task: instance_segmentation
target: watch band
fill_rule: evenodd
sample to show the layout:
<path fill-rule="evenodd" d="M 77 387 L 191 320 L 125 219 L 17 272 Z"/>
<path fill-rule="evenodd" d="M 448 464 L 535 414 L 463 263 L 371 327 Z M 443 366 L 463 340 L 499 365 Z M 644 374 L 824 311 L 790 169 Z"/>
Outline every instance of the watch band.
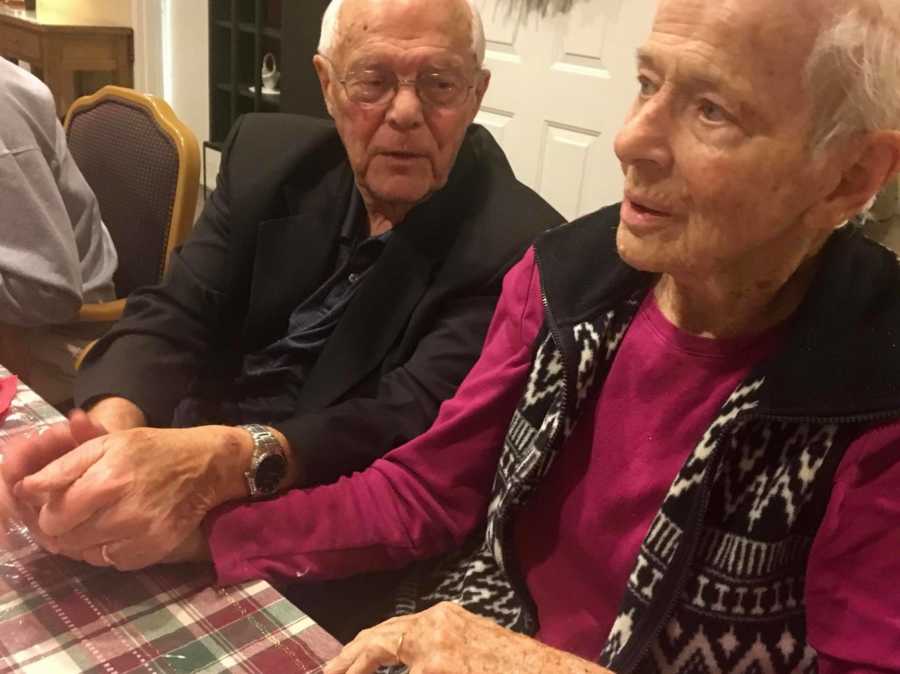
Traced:
<path fill-rule="evenodd" d="M 287 471 L 287 461 L 283 447 L 273 433 L 267 428 L 258 424 L 249 424 L 239 426 L 248 432 L 252 439 L 254 446 L 249 470 L 245 474 L 250 496 L 254 498 L 271 496 L 276 492 Z"/>

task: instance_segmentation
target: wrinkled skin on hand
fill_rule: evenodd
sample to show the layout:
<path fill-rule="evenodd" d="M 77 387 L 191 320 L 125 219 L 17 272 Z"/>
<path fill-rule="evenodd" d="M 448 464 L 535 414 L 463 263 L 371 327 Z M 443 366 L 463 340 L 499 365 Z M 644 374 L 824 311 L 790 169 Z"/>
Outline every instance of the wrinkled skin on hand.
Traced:
<path fill-rule="evenodd" d="M 21 522 L 30 528 L 38 543 L 47 549 L 49 541 L 38 528 L 37 522 L 39 510 L 47 501 L 36 498 L 29 503 L 17 497 L 16 493 L 20 491 L 20 483 L 27 476 L 38 471 L 83 443 L 106 434 L 105 427 L 91 420 L 84 412 L 77 410 L 71 414 L 69 422 L 56 424 L 40 432 L 29 432 L 15 437 L 2 448 L 4 459 L 0 467 L 0 518 L 5 526 L 11 526 L 12 522 Z"/>
<path fill-rule="evenodd" d="M 22 504 L 20 510 L 32 510 L 22 518 L 48 550 L 100 566 L 112 565 L 121 570 L 139 569 L 175 557 L 184 558 L 184 541 L 193 535 L 189 549 L 196 552 L 199 526 L 206 513 L 221 501 L 218 495 L 222 472 L 233 467 L 213 461 L 212 445 L 222 440 L 215 427 L 188 429 L 158 429 L 140 428 L 92 437 L 72 447 L 73 441 L 84 438 L 69 423 L 71 440 L 61 431 L 54 430 L 53 436 L 14 447 L 7 484 L 22 476 L 13 493 Z"/>
<path fill-rule="evenodd" d="M 370 674 L 381 666 L 406 665 L 411 674 L 544 674 L 602 674 L 608 670 L 569 654 L 545 646 L 534 640 L 501 627 L 452 603 L 444 602 L 420 613 L 391 619 L 375 627 L 361 632 L 341 653 L 326 666 L 325 674 Z"/>

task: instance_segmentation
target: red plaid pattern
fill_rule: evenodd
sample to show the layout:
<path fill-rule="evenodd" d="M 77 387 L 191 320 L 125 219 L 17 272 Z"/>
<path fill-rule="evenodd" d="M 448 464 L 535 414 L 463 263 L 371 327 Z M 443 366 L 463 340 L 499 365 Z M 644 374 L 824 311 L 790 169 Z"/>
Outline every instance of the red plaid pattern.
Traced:
<path fill-rule="evenodd" d="M 194 566 L 160 566 L 142 572 L 124 573 L 95 567 L 42 552 L 25 528 L 14 526 L 0 534 L 0 673 L 55 674 L 80 671 L 95 674 L 124 674 L 128 672 L 174 674 L 231 672 L 245 674 L 321 671 L 324 662 L 338 653 L 341 645 L 270 586 L 262 581 L 226 588 L 214 588 L 212 573 Z M 11 410 L 0 429 L 0 447 L 14 434 L 36 430 L 64 420 L 55 410 L 21 383 Z M 0 366 L 0 376 L 8 375 Z"/>

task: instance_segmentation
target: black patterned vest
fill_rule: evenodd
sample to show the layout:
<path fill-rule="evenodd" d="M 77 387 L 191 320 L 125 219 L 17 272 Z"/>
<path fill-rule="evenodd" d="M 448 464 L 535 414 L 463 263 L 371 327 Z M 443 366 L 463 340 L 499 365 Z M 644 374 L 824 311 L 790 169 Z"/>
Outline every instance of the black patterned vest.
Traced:
<path fill-rule="evenodd" d="M 843 267 L 860 263 L 885 267 L 884 284 L 900 297 L 900 279 L 896 259 L 849 230 L 836 233 L 824 252 L 818 285 L 795 316 L 783 351 L 753 372 L 726 400 L 673 482 L 637 556 L 618 615 L 598 662 L 617 673 L 815 672 L 816 654 L 807 641 L 803 590 L 807 558 L 829 500 L 834 474 L 848 444 L 871 422 L 900 417 L 900 392 L 887 374 L 872 386 L 873 364 L 840 347 L 840 336 L 852 333 L 855 309 L 844 313 L 851 325 L 839 328 L 822 321 L 839 342 L 822 344 L 819 325 L 810 325 L 826 305 L 841 300 L 842 284 L 866 280 L 845 275 Z M 606 270 L 593 259 L 594 276 L 580 277 L 571 264 L 554 276 L 560 260 L 576 260 L 584 249 L 614 254 L 618 209 L 609 209 L 549 233 L 536 245 L 547 317 L 527 383 L 504 441 L 484 530 L 466 550 L 444 560 L 401 604 L 401 612 L 415 611 L 448 599 L 512 629 L 532 635 L 537 629 L 536 612 L 518 570 L 511 540 L 511 520 L 549 469 L 579 417 L 583 403 L 603 382 L 626 330 L 654 279 L 613 261 Z M 893 300 L 885 317 L 870 315 L 876 297 L 859 296 L 857 310 L 868 313 L 878 331 L 900 328 L 900 302 Z M 584 278 L 595 278 L 594 296 L 585 299 Z M 808 369 L 823 357 L 833 366 L 831 371 Z M 866 391 L 870 399 L 840 400 Z M 844 375 L 843 381 L 828 383 L 828 375 Z M 900 378 L 900 362 L 887 370 Z"/>

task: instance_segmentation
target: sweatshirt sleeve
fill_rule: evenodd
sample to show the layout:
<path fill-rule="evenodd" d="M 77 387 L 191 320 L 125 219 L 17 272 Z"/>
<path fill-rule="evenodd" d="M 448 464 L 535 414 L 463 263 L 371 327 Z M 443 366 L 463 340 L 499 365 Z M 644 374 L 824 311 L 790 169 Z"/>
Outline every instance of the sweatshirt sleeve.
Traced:
<path fill-rule="evenodd" d="M 896 587 L 900 577 L 900 421 L 867 431 L 849 447 L 836 476 L 828 510 L 817 535 L 809 558 L 806 587 L 807 619 L 810 643 L 819 653 L 818 670 L 820 674 L 840 674 L 900 671 L 900 590 Z"/>
<path fill-rule="evenodd" d="M 414 560 L 432 557 L 462 543 L 484 519 L 490 491 L 505 433 L 528 376 L 534 341 L 544 319 L 533 252 L 529 251 L 507 275 L 481 355 L 453 398 L 444 403 L 433 426 L 420 436 L 386 455 L 366 470 L 332 484 L 305 490 L 294 490 L 269 501 L 223 505 L 208 516 L 205 526 L 220 585 L 260 578 L 271 580 L 318 580 L 343 577 L 361 572 L 398 568 Z"/>

